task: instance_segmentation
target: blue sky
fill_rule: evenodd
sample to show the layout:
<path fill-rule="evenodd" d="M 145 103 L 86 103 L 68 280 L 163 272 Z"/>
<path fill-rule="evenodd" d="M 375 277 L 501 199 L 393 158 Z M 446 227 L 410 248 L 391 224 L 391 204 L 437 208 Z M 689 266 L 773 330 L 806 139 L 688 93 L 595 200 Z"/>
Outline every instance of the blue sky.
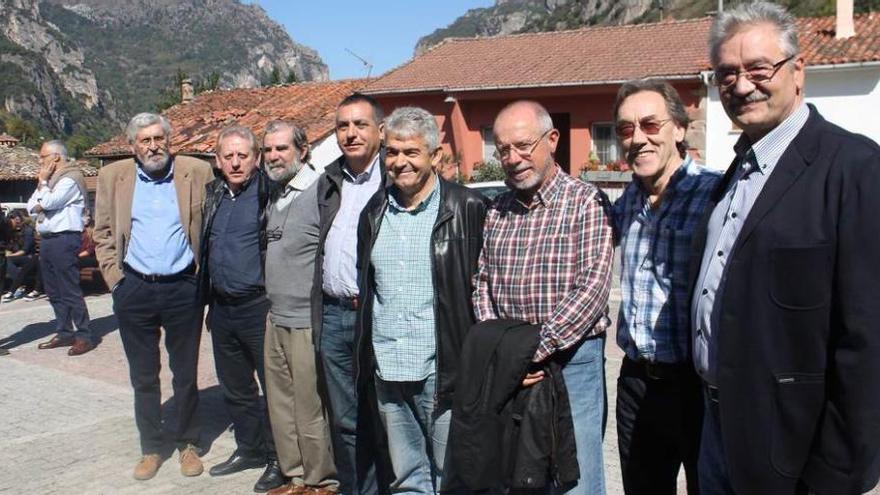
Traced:
<path fill-rule="evenodd" d="M 272 19 L 283 25 L 294 40 L 317 50 L 325 63 L 329 66 L 331 79 L 366 77 L 366 70 L 362 62 L 347 52 L 346 48 L 373 64 L 372 76 L 379 75 L 411 59 L 417 40 L 438 28 L 446 26 L 469 9 L 493 5 L 493 0 L 376 0 L 372 2 L 344 0 L 247 0 L 243 3 L 258 3 Z"/>

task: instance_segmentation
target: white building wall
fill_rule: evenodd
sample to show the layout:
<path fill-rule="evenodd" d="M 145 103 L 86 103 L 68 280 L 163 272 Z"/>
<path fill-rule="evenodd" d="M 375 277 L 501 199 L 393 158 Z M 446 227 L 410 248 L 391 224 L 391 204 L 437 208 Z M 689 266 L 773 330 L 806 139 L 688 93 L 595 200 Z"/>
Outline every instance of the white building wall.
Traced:
<path fill-rule="evenodd" d="M 853 132 L 865 135 L 880 143 L 880 120 L 877 116 L 877 112 L 880 107 L 880 66 L 836 68 L 807 67 L 805 87 L 807 102 L 813 104 L 825 119 Z M 706 164 L 710 167 L 722 170 L 726 169 L 734 157 L 733 147 L 741 132 L 734 129 L 721 104 L 716 86 L 709 86 L 706 131 Z"/>
<path fill-rule="evenodd" d="M 335 134 L 331 133 L 326 137 L 312 145 L 311 154 L 311 162 L 318 171 L 322 171 L 326 166 L 330 164 L 342 155 L 335 138 Z"/>

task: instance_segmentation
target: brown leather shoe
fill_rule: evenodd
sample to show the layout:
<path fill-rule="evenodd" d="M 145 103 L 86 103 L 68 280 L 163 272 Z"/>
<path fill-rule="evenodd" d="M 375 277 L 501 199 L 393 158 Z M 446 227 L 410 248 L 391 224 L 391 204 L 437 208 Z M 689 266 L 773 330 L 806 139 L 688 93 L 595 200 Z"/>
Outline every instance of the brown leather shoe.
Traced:
<path fill-rule="evenodd" d="M 294 484 L 292 481 L 286 484 L 268 491 L 266 495 L 302 495 L 308 490 L 306 486 Z"/>
<path fill-rule="evenodd" d="M 155 476 L 162 463 L 162 457 L 158 454 L 146 454 L 142 458 L 136 466 L 134 470 L 134 478 L 137 480 L 149 480 Z"/>
<path fill-rule="evenodd" d="M 97 346 L 87 341 L 83 340 L 76 340 L 68 351 L 68 356 L 76 356 L 84 354 L 92 350 Z"/>
<path fill-rule="evenodd" d="M 324 487 L 307 487 L 307 495 L 339 495 L 337 490 Z"/>
<path fill-rule="evenodd" d="M 190 477 L 199 476 L 204 470 L 202 462 L 197 451 L 196 447 L 190 444 L 180 451 L 179 456 L 180 470 L 182 475 Z"/>
<path fill-rule="evenodd" d="M 60 347 L 72 346 L 75 342 L 75 339 L 71 337 L 67 338 L 63 338 L 56 335 L 50 341 L 43 342 L 38 345 L 38 349 L 52 349 Z"/>

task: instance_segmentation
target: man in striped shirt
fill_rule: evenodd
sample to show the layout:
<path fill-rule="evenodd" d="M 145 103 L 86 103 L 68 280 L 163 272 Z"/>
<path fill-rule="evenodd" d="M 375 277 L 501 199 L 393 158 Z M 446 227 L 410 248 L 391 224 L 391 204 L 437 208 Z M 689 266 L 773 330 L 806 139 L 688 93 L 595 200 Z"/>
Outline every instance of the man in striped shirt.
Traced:
<path fill-rule="evenodd" d="M 617 431 L 624 487 L 627 494 L 675 494 L 680 466 L 684 464 L 689 494 L 697 494 L 698 484 L 696 474 L 702 415 L 701 383 L 690 362 L 689 329 L 688 270 L 692 235 L 708 205 L 711 194 L 720 179 L 720 173 L 703 168 L 687 155 L 688 145 L 684 137 L 690 121 L 678 93 L 666 82 L 655 80 L 636 80 L 624 84 L 619 90 L 614 109 L 615 129 L 626 161 L 633 170 L 633 180 L 614 204 L 612 216 L 616 239 L 621 249 L 621 301 L 616 340 L 625 354 L 617 384 Z"/>
<path fill-rule="evenodd" d="M 493 129 L 497 152 L 512 190 L 498 198 L 488 212 L 484 230 L 484 241 L 473 296 L 476 318 L 480 321 L 498 318 L 520 319 L 541 326 L 540 342 L 533 358 L 535 364 L 550 359 L 562 364 L 563 376 L 568 391 L 575 434 L 580 477 L 576 485 L 561 487 L 564 493 L 590 494 L 604 493 L 602 449 L 605 403 L 603 355 L 613 247 L 611 228 L 606 212 L 607 200 L 602 192 L 594 186 L 570 177 L 555 163 L 554 154 L 560 137 L 546 109 L 534 101 L 517 101 L 504 108 L 496 118 Z M 526 374 L 522 386 L 531 386 L 544 378 L 542 370 Z"/>

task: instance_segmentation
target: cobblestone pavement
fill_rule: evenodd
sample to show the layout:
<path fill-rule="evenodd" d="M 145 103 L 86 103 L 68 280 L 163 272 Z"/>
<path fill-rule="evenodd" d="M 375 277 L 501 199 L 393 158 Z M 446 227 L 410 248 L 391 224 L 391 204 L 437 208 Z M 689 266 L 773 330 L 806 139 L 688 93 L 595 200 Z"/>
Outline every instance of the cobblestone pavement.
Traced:
<path fill-rule="evenodd" d="M 66 349 L 38 350 L 37 344 L 51 336 L 52 311 L 47 301 L 0 303 L 0 344 L 12 351 L 10 356 L 0 357 L 0 440 L 0 494 L 41 493 L 106 494 L 249 493 L 261 470 L 251 470 L 221 478 L 213 478 L 205 474 L 196 478 L 185 478 L 179 474 L 176 454 L 167 460 L 153 481 L 137 482 L 130 476 L 139 453 L 127 367 L 108 295 L 86 297 L 94 327 L 104 338 L 98 349 L 73 359 L 66 355 Z M 201 399 L 199 412 L 204 424 L 203 436 L 210 444 L 203 458 L 206 468 L 229 457 L 235 445 L 216 379 L 208 334 L 203 334 L 199 369 Z M 616 444 L 617 440 L 614 423 L 615 385 L 622 356 L 614 341 L 614 335 L 608 335 L 606 346 L 609 417 L 604 449 L 608 495 L 623 494 Z M 162 389 L 166 407 L 171 407 L 170 376 L 163 351 Z M 616 315 L 620 293 L 612 292 L 612 314 Z M 680 478 L 679 493 L 684 493 L 684 482 Z M 876 488 L 871 494 L 880 495 Z"/>

